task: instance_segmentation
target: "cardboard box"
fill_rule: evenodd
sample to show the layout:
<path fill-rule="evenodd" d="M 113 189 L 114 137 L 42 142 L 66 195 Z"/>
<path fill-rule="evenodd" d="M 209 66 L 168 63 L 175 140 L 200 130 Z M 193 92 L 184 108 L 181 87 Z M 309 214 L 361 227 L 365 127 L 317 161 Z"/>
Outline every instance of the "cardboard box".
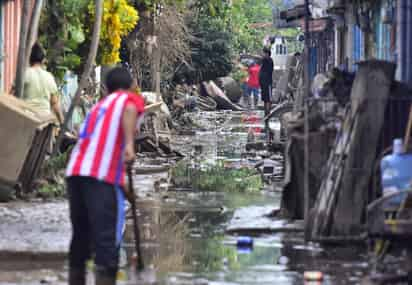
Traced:
<path fill-rule="evenodd" d="M 27 105 L 24 101 L 18 99 L 10 95 L 0 95 L 0 139 L 1 143 L 0 152 L 0 181 L 4 181 L 14 184 L 20 183 L 25 184 L 24 187 L 29 187 L 33 179 L 33 175 L 23 172 L 27 171 L 37 174 L 45 155 L 44 145 L 51 141 L 50 140 L 53 126 L 55 122 L 55 117 L 49 114 L 45 115 L 40 114 L 35 110 Z"/>

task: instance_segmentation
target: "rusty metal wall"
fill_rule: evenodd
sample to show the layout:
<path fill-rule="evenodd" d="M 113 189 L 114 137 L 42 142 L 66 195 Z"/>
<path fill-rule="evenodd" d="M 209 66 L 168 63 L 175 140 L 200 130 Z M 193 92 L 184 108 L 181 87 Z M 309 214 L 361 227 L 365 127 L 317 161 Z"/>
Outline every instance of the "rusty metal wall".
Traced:
<path fill-rule="evenodd" d="M 2 58 L 1 65 L 1 74 L 0 78 L 2 91 L 7 93 L 10 92 L 14 80 L 17 64 L 18 50 L 19 44 L 20 26 L 22 14 L 22 6 L 23 0 L 6 0 L 4 1 L 0 1 L 2 11 L 1 13 L 2 41 L 1 54 Z M 35 1 L 31 0 L 31 11 L 32 11 Z"/>
<path fill-rule="evenodd" d="M 12 86 L 15 75 L 17 60 L 19 38 L 20 24 L 21 15 L 22 9 L 22 0 L 15 0 L 13 1 L 7 1 L 3 2 L 2 6 L 3 12 L 3 50 L 2 54 L 4 58 L 3 59 L 3 72 L 2 76 L 3 84 L 3 92 L 9 92 Z"/>

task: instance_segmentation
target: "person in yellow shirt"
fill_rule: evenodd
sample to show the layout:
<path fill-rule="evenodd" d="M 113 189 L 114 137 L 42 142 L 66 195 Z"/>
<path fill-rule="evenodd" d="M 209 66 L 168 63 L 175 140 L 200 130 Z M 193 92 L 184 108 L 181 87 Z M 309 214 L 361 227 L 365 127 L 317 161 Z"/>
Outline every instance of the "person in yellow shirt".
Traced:
<path fill-rule="evenodd" d="M 24 79 L 24 89 L 23 98 L 27 103 L 41 114 L 54 114 L 61 125 L 64 119 L 60 106 L 58 95 L 59 93 L 56 82 L 52 74 L 44 69 L 43 63 L 45 58 L 45 52 L 39 44 L 35 43 L 32 48 L 30 58 L 30 67 L 26 68 Z"/>

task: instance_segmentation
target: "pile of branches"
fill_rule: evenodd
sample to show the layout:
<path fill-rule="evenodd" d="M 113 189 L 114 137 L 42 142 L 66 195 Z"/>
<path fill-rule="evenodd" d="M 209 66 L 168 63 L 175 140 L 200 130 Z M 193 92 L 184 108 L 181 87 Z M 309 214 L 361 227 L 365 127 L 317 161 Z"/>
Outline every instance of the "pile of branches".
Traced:
<path fill-rule="evenodd" d="M 191 36 L 185 22 L 187 12 L 180 7 L 172 4 L 165 4 L 157 7 L 155 12 L 144 11 L 140 13 L 140 20 L 137 29 L 127 37 L 126 44 L 129 55 L 128 61 L 132 70 L 138 79 L 139 86 L 145 90 L 149 90 L 153 89 L 152 79 L 156 77 L 153 73 L 153 64 L 156 56 L 160 56 L 160 69 L 162 82 L 170 82 L 174 75 L 177 67 L 188 60 L 191 52 L 190 45 Z"/>

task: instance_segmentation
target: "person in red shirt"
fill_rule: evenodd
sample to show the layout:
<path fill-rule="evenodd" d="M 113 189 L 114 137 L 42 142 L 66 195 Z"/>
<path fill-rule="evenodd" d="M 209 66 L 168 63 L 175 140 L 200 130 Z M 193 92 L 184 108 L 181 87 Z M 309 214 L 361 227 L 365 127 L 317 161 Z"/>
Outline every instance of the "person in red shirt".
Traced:
<path fill-rule="evenodd" d="M 116 276 L 118 268 L 119 250 L 122 237 L 122 230 L 125 220 L 124 206 L 125 202 L 125 165 L 133 162 L 135 158 L 134 140 L 135 131 L 143 117 L 144 109 L 144 100 L 140 95 L 130 92 L 134 80 L 126 68 L 117 67 L 108 72 L 106 79 L 106 86 L 109 94 L 99 101 L 91 110 L 82 125 L 79 138 L 71 154 L 66 171 L 66 176 L 70 210 L 70 217 L 73 231 L 69 255 L 69 285 L 86 285 L 85 275 L 86 261 L 94 254 L 94 261 L 96 265 L 96 284 L 103 285 L 116 285 Z"/>
<path fill-rule="evenodd" d="M 246 100 L 248 106 L 250 109 L 250 102 L 252 96 L 254 100 L 254 108 L 256 108 L 258 103 L 259 97 L 259 88 L 260 90 L 259 77 L 260 67 L 256 62 L 252 62 L 248 69 L 248 75 L 249 75 L 247 83 L 247 88 L 248 90 Z"/>

